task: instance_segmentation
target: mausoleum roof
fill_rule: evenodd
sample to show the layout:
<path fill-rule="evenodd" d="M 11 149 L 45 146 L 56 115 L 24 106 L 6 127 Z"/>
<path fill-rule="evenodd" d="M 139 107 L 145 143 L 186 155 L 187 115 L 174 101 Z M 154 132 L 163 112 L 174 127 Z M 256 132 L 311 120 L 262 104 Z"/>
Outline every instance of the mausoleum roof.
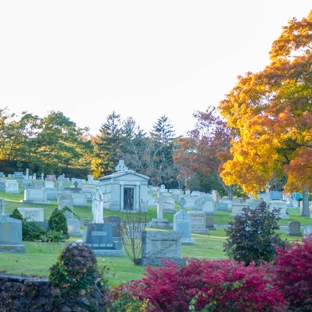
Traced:
<path fill-rule="evenodd" d="M 136 172 L 133 170 L 126 170 L 122 171 L 118 171 L 106 176 L 102 177 L 99 178 L 100 181 L 103 181 L 113 179 L 120 178 L 127 175 L 132 175 L 142 179 L 149 180 L 149 177 L 145 175 L 140 174 Z"/>

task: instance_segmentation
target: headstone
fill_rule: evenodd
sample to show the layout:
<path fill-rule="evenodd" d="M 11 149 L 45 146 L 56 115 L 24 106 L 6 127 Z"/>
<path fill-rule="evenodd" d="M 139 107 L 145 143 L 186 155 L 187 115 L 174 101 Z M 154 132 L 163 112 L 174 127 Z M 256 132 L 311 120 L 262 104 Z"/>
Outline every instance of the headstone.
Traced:
<path fill-rule="evenodd" d="M 271 212 L 274 209 L 272 208 L 280 209 L 279 217 L 282 219 L 289 219 L 289 215 L 287 213 L 287 205 L 285 201 L 279 200 L 273 200 L 268 202 L 268 207 Z"/>
<path fill-rule="evenodd" d="M 69 209 L 73 211 L 73 199 L 72 194 L 66 193 L 61 193 L 58 199 L 58 209 L 60 210 L 64 208 L 64 207 L 68 207 Z M 65 211 L 65 216 L 67 220 L 69 219 L 73 219 L 73 213 L 68 211 Z"/>
<path fill-rule="evenodd" d="M 88 175 L 87 178 L 87 182 L 88 184 L 92 184 L 94 177 L 93 179 L 93 175 Z"/>
<path fill-rule="evenodd" d="M 212 190 L 212 194 L 211 195 L 215 202 L 216 203 L 218 203 L 221 199 L 221 198 L 217 190 Z"/>
<path fill-rule="evenodd" d="M 193 196 L 198 197 L 201 195 L 200 192 L 201 191 L 192 191 L 190 195 L 191 197 L 195 197 Z"/>
<path fill-rule="evenodd" d="M 221 203 L 216 203 L 216 210 L 221 211 L 228 211 L 228 205 L 227 203 L 223 203 L 219 202 Z"/>
<path fill-rule="evenodd" d="M 23 202 L 26 203 L 47 204 L 50 204 L 50 201 L 47 200 L 47 195 L 45 189 L 28 189 L 24 191 L 24 198 Z"/>
<path fill-rule="evenodd" d="M 163 266 L 161 259 L 168 261 L 174 261 L 178 264 L 185 264 L 185 261 L 181 259 L 181 233 L 174 231 L 152 231 L 148 230 L 142 232 L 142 242 L 141 265 L 150 265 Z"/>
<path fill-rule="evenodd" d="M 204 212 L 196 211 L 189 211 L 188 213 L 191 217 L 191 233 L 198 234 L 208 234 L 209 230 L 206 227 L 206 215 Z"/>
<path fill-rule="evenodd" d="M 107 223 L 112 225 L 112 232 L 114 240 L 121 240 L 122 235 L 121 234 L 121 218 L 116 216 L 107 216 L 109 217 L 104 217 L 104 223 Z"/>
<path fill-rule="evenodd" d="M 175 203 L 178 203 L 181 197 L 181 193 L 182 193 L 180 189 L 172 189 L 172 198 L 174 199 Z"/>
<path fill-rule="evenodd" d="M 182 233 L 181 238 L 181 244 L 194 244 L 194 240 L 191 236 L 191 217 L 184 209 L 185 203 L 186 205 L 186 200 L 182 197 L 179 202 L 181 208 L 182 209 L 173 216 L 173 230 Z"/>
<path fill-rule="evenodd" d="M 42 208 L 33 208 L 23 207 L 19 207 L 18 210 L 21 213 L 22 217 L 27 219 L 27 221 L 44 221 L 44 209 Z"/>
<path fill-rule="evenodd" d="M 54 181 L 53 181 L 48 180 L 44 182 L 44 187 L 47 188 L 54 188 L 55 186 Z"/>
<path fill-rule="evenodd" d="M 4 173 L 2 172 L 0 172 L 0 177 L 5 177 Z"/>
<path fill-rule="evenodd" d="M 164 195 L 163 210 L 163 212 L 172 213 L 176 213 L 175 204 L 175 202 L 173 198 L 171 197 L 173 196 L 168 195 Z"/>
<path fill-rule="evenodd" d="M 15 180 L 7 180 L 5 184 L 6 188 L 5 186 L 5 193 L 15 194 L 19 194 L 19 186 L 17 181 Z"/>
<path fill-rule="evenodd" d="M 77 219 L 67 219 L 68 234 L 71 236 L 73 236 L 77 237 L 82 236 L 82 234 L 80 230 L 80 221 Z"/>
<path fill-rule="evenodd" d="M 223 196 L 220 202 L 220 203 L 224 203 L 228 205 L 228 210 L 232 210 L 233 201 L 231 199 L 230 200 L 228 196 Z"/>
<path fill-rule="evenodd" d="M 206 217 L 206 228 L 209 230 L 214 230 L 216 229 L 214 225 L 214 218 L 208 217 Z"/>
<path fill-rule="evenodd" d="M 112 225 L 108 223 L 89 223 L 85 225 L 84 232 L 84 237 L 83 241 L 92 248 L 93 252 L 98 256 L 124 256 L 124 252 L 125 251 L 121 250 L 122 245 L 118 242 L 114 242 L 112 229 Z"/>
<path fill-rule="evenodd" d="M 306 226 L 304 226 L 304 237 L 307 238 L 312 239 L 312 226 L 310 225 Z"/>
<path fill-rule="evenodd" d="M 28 179 L 29 177 L 29 168 L 27 168 L 26 171 L 25 179 Z"/>
<path fill-rule="evenodd" d="M 14 172 L 13 174 L 13 178 L 23 179 L 24 177 L 23 172 Z"/>
<path fill-rule="evenodd" d="M 158 197 L 153 200 L 157 203 L 157 218 L 152 220 L 149 225 L 150 227 L 157 228 L 171 228 L 172 226 L 167 219 L 163 218 L 163 209 L 165 197 L 164 193 L 162 190 L 158 192 Z"/>
<path fill-rule="evenodd" d="M 37 176 L 36 177 L 36 173 L 33 173 L 33 179 L 36 180 Z"/>
<path fill-rule="evenodd" d="M 270 199 L 273 200 L 281 200 L 281 196 L 279 191 L 270 191 Z"/>
<path fill-rule="evenodd" d="M 300 222 L 292 221 L 294 222 L 289 222 L 288 225 L 288 232 L 285 234 L 288 236 L 302 236 L 302 234 L 300 228 Z"/>
<path fill-rule="evenodd" d="M 41 180 L 44 180 L 44 173 L 41 173 Z"/>
<path fill-rule="evenodd" d="M 214 206 L 215 204 L 213 199 L 211 195 L 210 194 L 207 194 L 200 196 L 195 200 L 194 209 L 196 211 L 201 211 L 207 214 L 216 214 L 214 210 Z"/>
<path fill-rule="evenodd" d="M 87 202 L 92 202 L 93 196 L 93 194 L 96 188 L 96 185 L 84 185 L 81 191 L 79 192 L 86 194 L 87 198 Z"/>
<path fill-rule="evenodd" d="M 46 181 L 51 181 L 55 182 L 56 180 L 56 176 L 54 175 L 47 175 L 46 177 Z"/>
<path fill-rule="evenodd" d="M 245 203 L 233 203 L 232 207 L 232 211 L 231 216 L 234 216 L 239 215 L 243 213 L 243 208 L 249 207 L 251 206 Z"/>
<path fill-rule="evenodd" d="M 6 202 L 1 198 L 1 204 L 0 227 L 0 252 L 25 253 L 25 247 L 22 243 L 22 221 L 14 218 L 12 218 L 5 214 L 5 208 Z"/>
<path fill-rule="evenodd" d="M 76 206 L 82 206 L 87 207 L 88 205 L 87 199 L 87 195 L 83 193 L 78 192 L 80 193 L 73 192 L 72 194 L 73 200 L 73 205 Z"/>
<path fill-rule="evenodd" d="M 0 191 L 5 191 L 6 185 L 6 180 L 0 180 Z"/>

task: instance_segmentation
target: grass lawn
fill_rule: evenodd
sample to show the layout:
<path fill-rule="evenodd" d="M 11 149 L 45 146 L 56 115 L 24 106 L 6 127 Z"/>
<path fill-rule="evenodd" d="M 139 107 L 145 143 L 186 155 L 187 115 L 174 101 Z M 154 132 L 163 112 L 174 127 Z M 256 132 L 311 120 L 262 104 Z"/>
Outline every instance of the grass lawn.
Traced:
<path fill-rule="evenodd" d="M 40 276 L 48 276 L 50 267 L 56 263 L 58 253 L 69 243 L 82 237 L 71 237 L 68 241 L 60 243 L 22 242 L 26 249 L 25 254 L 6 253 L 0 252 L 0 271 L 6 271 L 13 274 L 20 274 Z M 181 250 L 181 254 L 183 258 L 201 258 L 214 259 L 227 258 L 223 251 L 223 244 L 226 239 L 224 228 L 218 228 L 215 230 L 210 230 L 208 234 L 191 234 L 194 241 L 194 245 L 182 245 Z M 141 279 L 144 275 L 145 267 L 135 266 L 126 254 L 124 257 L 97 257 L 98 264 L 107 266 L 110 270 L 110 274 L 109 283 L 116 284 L 134 279 Z M 6 194 L 0 190 L 0 198 L 3 198 L 7 204 L 5 208 L 7 214 L 12 213 L 15 208 L 22 207 L 30 207 L 30 205 L 21 202 L 23 198 L 23 194 Z M 280 220 L 280 225 L 285 226 L 291 221 L 298 221 L 303 225 L 312 225 L 312 220 L 308 217 L 303 217 L 299 215 L 299 208 L 291 208 L 289 211 L 290 219 L 286 220 Z M 88 207 L 74 207 L 74 211 L 79 217 L 82 222 L 87 222 L 92 221 L 91 202 Z M 228 212 L 219 212 L 213 216 L 215 225 L 227 224 L 235 219 Z M 57 206 L 57 201 L 52 201 L 50 205 L 35 204 L 31 204 L 31 207 L 37 207 L 44 208 L 44 214 L 45 220 L 48 220 L 52 212 Z M 157 216 L 156 207 L 150 207 L 147 216 L 149 221 Z M 281 238 L 290 241 L 302 238 L 286 236 L 286 230 L 280 230 Z M 122 212 L 106 210 L 105 208 L 104 216 L 121 216 Z M 173 214 L 164 213 L 164 218 L 173 223 Z M 177 212 L 180 207 L 177 205 Z M 84 231 L 82 226 L 81 231 Z"/>

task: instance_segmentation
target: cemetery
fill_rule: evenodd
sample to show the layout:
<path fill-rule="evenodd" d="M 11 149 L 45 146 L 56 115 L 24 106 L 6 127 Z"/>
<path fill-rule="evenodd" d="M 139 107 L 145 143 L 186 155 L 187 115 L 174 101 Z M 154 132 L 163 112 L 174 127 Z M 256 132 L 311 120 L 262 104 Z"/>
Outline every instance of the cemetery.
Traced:
<path fill-rule="evenodd" d="M 142 278 L 147 266 L 164 267 L 164 260 L 177 265 L 182 268 L 194 263 L 187 258 L 193 258 L 199 261 L 224 261 L 225 268 L 227 264 L 227 257 L 223 250 L 223 244 L 226 240 L 225 226 L 234 220 L 233 210 L 236 205 L 248 206 L 238 200 L 229 203 L 229 199 L 221 198 L 214 202 L 213 196 L 193 193 L 193 196 L 180 192 L 174 203 L 174 208 L 165 209 L 169 197 L 178 191 L 165 190 L 163 186 L 152 192 L 152 197 L 157 206 L 147 204 L 147 195 L 142 194 L 142 187 L 138 196 L 132 196 L 136 200 L 141 196 L 146 207 L 140 212 L 146 214 L 148 221 L 133 237 L 141 240 L 142 248 L 140 265 L 134 265 L 128 257 L 123 248 L 123 241 L 120 227 L 125 213 L 137 213 L 140 207 L 133 205 L 133 209 L 125 209 L 124 205 L 120 205 L 122 209 L 116 211 L 116 204 L 106 207 L 102 206 L 103 214 L 100 219 L 94 222 L 94 201 L 85 199 L 76 203 L 73 196 L 73 190 L 77 191 L 77 183 L 74 187 L 71 182 L 65 182 L 61 191 L 53 181 L 42 183 L 50 189 L 57 188 L 57 196 L 47 200 L 45 192 L 28 193 L 30 188 L 26 188 L 27 192 L 22 193 L 26 186 L 20 181 L 17 192 L 11 194 L 0 189 L 0 195 L 2 202 L 0 221 L 0 253 L 1 269 L 7 272 L 0 277 L 0 291 L 9 281 L 12 288 L 16 289 L 24 285 L 28 285 L 29 291 L 47 293 L 51 286 L 51 282 L 47 277 L 51 268 L 55 267 L 58 252 L 62 251 L 67 246 L 87 246 L 97 262 L 113 268 L 120 279 L 120 283 L 128 282 Z M 68 206 L 69 210 L 64 212 L 69 234 L 67 239 L 54 242 L 34 242 L 22 240 L 21 221 L 8 217 L 16 208 L 28 222 L 36 222 L 47 229 L 49 225 L 49 220 L 55 208 L 61 210 Z M 268 206 L 271 211 L 276 206 L 281 209 L 278 232 L 285 239 L 295 242 L 312 233 L 312 219 L 308 217 L 300 217 L 300 207 L 286 207 L 281 199 L 274 202 L 268 200 Z M 41 294 L 41 306 L 48 306 L 49 296 Z M 114 189 L 111 184 L 108 188 L 105 180 L 103 187 L 98 183 L 99 189 L 107 192 Z M 137 186 L 136 182 L 127 182 L 123 184 L 118 181 L 120 191 L 124 185 L 133 185 L 133 190 Z M 99 305 L 104 304 L 91 292 L 91 296 Z M 117 196 L 125 203 L 123 197 L 128 193 L 124 191 Z M 9 232 L 2 231 L 1 227 L 9 228 Z M 239 208 L 237 215 L 241 214 L 243 208 Z M 25 194 L 29 194 L 27 198 L 34 201 L 25 200 Z M 86 300 L 83 295 L 79 299 Z M 1 233 L 9 235 L 10 239 Z M 170 270 L 176 270 L 173 266 Z M 17 277 L 22 273 L 23 277 Z M 43 262 L 44 266 L 38 265 Z"/>

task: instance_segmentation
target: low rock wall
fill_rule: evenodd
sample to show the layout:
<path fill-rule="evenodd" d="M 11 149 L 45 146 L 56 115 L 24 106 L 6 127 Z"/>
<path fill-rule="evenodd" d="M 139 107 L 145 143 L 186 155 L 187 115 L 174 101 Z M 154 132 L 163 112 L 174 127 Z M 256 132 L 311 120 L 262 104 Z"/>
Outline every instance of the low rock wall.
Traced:
<path fill-rule="evenodd" d="M 96 311 L 105 311 L 105 302 L 101 293 L 94 289 L 87 293 L 83 289 L 79 296 L 73 299 L 58 297 L 58 289 L 52 289 L 49 279 L 45 278 L 32 277 L 6 274 L 0 274 L 0 311 L 5 312 L 22 312 L 20 311 L 31 312 L 37 311 L 38 312 L 50 311 L 67 312 L 71 311 L 75 312 Z"/>

